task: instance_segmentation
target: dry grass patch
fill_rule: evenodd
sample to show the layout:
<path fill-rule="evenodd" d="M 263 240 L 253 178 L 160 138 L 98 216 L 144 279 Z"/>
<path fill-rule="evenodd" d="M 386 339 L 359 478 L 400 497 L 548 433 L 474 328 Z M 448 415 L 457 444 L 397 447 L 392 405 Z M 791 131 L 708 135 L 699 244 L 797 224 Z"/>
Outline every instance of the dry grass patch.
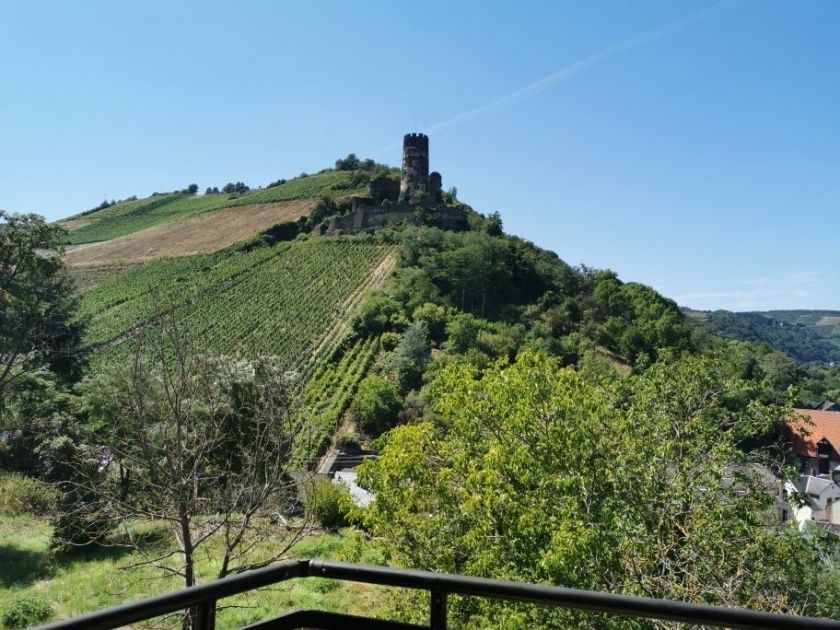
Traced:
<path fill-rule="evenodd" d="M 248 238 L 276 224 L 295 220 L 309 213 L 313 200 L 296 200 L 290 201 L 229 207 L 176 221 L 157 225 L 131 234 L 88 246 L 66 251 L 67 263 L 72 267 L 82 267 L 131 262 L 141 262 L 163 257 L 211 253 Z"/>

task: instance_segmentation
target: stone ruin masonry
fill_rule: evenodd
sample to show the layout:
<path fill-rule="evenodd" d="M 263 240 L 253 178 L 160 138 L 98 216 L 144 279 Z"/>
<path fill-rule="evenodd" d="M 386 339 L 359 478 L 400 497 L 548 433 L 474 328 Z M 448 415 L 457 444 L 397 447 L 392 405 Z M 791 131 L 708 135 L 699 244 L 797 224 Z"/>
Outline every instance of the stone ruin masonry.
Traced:
<path fill-rule="evenodd" d="M 407 200 L 428 194 L 429 172 L 429 144 L 427 135 L 416 133 L 412 133 L 404 135 L 400 189 L 400 200 Z"/>
<path fill-rule="evenodd" d="M 429 173 L 429 138 L 423 133 L 412 133 L 404 135 L 401 175 L 398 189 L 396 180 L 385 177 L 374 179 L 368 184 L 368 197 L 357 197 L 353 199 L 353 209 L 349 214 L 333 218 L 322 224 L 320 232 L 324 234 L 353 233 L 381 228 L 391 221 L 405 221 L 418 224 L 431 222 L 445 229 L 464 229 L 466 219 L 463 211 L 442 204 L 442 178 L 439 172 Z"/>

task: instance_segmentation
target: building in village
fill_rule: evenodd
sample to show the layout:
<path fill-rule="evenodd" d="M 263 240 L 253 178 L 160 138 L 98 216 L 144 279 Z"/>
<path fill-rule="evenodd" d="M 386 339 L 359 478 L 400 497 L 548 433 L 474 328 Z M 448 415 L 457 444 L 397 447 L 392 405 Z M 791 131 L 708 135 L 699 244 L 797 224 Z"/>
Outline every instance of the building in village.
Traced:
<path fill-rule="evenodd" d="M 831 410 L 831 406 L 823 404 L 823 409 L 799 408 L 795 410 L 796 416 L 787 422 L 789 437 L 789 451 L 794 465 L 800 473 L 798 481 L 785 481 L 785 495 L 788 501 L 790 512 L 801 530 L 807 523 L 813 523 L 840 533 L 840 456 L 840 411 Z"/>
<path fill-rule="evenodd" d="M 840 411 L 799 408 L 795 410 L 797 417 L 786 423 L 791 437 L 791 448 L 794 464 L 801 474 L 816 476 L 827 475 L 836 481 L 840 481 L 840 434 Z"/>

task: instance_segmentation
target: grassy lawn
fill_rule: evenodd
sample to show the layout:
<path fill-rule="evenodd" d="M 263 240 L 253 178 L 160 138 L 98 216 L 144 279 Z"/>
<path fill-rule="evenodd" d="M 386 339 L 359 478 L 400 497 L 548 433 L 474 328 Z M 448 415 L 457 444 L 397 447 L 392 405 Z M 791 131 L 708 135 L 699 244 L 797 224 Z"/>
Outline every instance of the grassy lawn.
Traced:
<path fill-rule="evenodd" d="M 178 589 L 181 585 L 176 578 L 162 576 L 161 571 L 146 567 L 124 570 L 127 566 L 140 560 L 140 553 L 119 549 L 101 549 L 56 557 L 49 550 L 50 526 L 46 521 L 34 517 L 4 515 L 0 522 L 0 612 L 23 593 L 35 593 L 49 600 L 54 612 L 53 620 L 71 617 L 86 612 Z M 291 581 L 221 601 L 217 628 L 235 628 L 294 609 L 312 608 L 370 615 L 382 614 L 389 590 L 380 587 L 342 582 L 320 578 L 309 578 Z M 374 563 L 381 558 L 350 532 L 337 534 L 316 533 L 302 540 L 294 550 L 295 556 L 303 558 L 317 557 Z M 199 560 L 199 572 L 204 580 L 213 578 L 213 546 Z"/>

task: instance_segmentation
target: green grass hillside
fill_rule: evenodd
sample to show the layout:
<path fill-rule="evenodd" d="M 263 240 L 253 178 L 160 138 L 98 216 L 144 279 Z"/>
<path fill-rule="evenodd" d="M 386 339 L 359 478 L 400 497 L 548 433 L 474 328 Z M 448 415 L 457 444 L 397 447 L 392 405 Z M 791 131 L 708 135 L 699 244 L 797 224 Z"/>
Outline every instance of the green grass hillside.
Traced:
<path fill-rule="evenodd" d="M 224 193 L 194 196 L 181 192 L 154 195 L 148 198 L 121 202 L 103 209 L 70 217 L 62 222 L 69 231 L 69 244 L 81 244 L 107 240 L 133 233 L 158 224 L 228 207 L 312 198 L 324 195 L 338 197 L 364 193 L 368 175 L 354 171 L 325 170 L 317 174 L 296 178 L 274 187 L 254 190 L 241 194 L 228 194 Z"/>

